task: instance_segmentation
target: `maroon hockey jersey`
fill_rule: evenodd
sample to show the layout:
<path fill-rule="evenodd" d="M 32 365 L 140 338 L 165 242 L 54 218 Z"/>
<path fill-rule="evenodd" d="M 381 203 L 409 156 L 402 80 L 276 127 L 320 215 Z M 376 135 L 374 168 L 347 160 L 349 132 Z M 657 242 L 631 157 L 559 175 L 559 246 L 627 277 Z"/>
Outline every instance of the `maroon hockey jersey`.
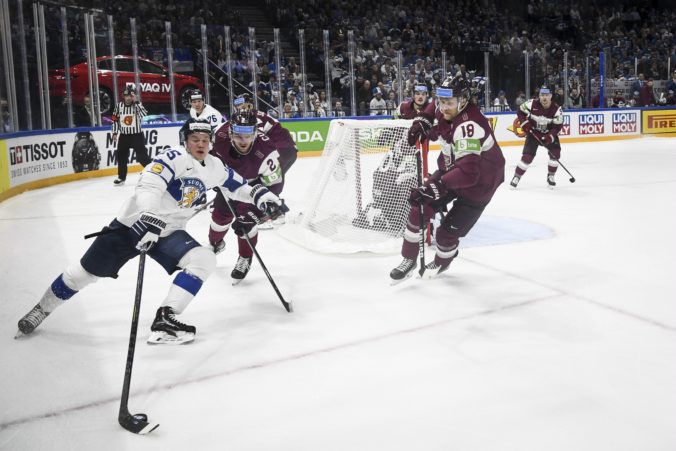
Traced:
<path fill-rule="evenodd" d="M 284 149 L 290 147 L 295 148 L 295 143 L 289 131 L 284 128 L 277 120 L 262 111 L 254 110 L 257 121 L 257 127 L 259 132 L 269 137 L 279 149 Z"/>
<path fill-rule="evenodd" d="M 415 109 L 413 100 L 409 100 L 401 103 L 395 112 L 394 117 L 396 119 L 413 119 L 420 115 L 426 109 L 430 102 L 428 102 L 422 106 L 421 111 Z"/>
<path fill-rule="evenodd" d="M 255 180 L 266 186 L 277 195 L 281 193 L 284 183 L 283 173 L 280 162 L 280 154 L 276 145 L 268 136 L 260 134 L 256 136 L 251 149 L 247 154 L 243 155 L 236 151 L 230 138 L 229 125 L 227 124 L 218 130 L 211 153 L 249 181 Z"/>
<path fill-rule="evenodd" d="M 440 178 L 446 189 L 453 191 L 460 197 L 479 204 L 488 204 L 498 187 L 504 180 L 504 172 L 505 160 L 489 122 L 476 105 L 469 103 L 462 112 L 451 121 L 445 120 L 439 111 L 436 117 L 438 123 L 432 129 L 439 135 L 442 151 L 437 162 L 439 170 L 435 176 Z"/>
<path fill-rule="evenodd" d="M 556 137 L 561 130 L 563 125 L 563 116 L 562 111 L 559 105 L 552 101 L 550 107 L 545 109 L 538 98 L 523 102 L 517 111 L 517 115 L 521 124 L 527 119 L 531 123 L 533 132 L 540 138 L 546 134 L 550 133 Z"/>

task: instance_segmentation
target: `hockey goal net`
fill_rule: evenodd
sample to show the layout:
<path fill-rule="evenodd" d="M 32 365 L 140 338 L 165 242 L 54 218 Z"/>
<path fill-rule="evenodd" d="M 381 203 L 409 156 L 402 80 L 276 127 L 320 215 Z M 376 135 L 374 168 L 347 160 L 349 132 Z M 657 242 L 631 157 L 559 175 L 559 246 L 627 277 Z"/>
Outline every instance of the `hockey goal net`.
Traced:
<path fill-rule="evenodd" d="M 401 240 L 410 208 L 408 201 L 410 190 L 418 184 L 416 157 L 416 148 L 407 144 L 407 133 L 412 121 L 408 120 L 345 120 L 332 120 L 320 163 L 305 200 L 305 209 L 298 215 L 287 219 L 287 224 L 280 229 L 280 234 L 294 242 L 316 251 L 336 253 L 373 252 L 380 253 L 397 252 L 401 246 Z"/>

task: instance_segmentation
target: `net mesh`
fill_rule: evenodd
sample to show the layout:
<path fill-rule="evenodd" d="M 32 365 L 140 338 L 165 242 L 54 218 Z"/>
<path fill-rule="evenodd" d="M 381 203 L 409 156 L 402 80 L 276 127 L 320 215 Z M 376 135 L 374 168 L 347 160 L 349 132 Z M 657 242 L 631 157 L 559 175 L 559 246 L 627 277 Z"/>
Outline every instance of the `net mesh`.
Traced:
<path fill-rule="evenodd" d="M 397 252 L 400 246 L 409 210 L 408 198 L 411 188 L 417 186 L 416 149 L 407 144 L 407 133 L 412 121 L 404 120 L 333 120 L 331 125 L 319 168 L 311 183 L 305 210 L 280 230 L 282 235 L 308 248 L 322 252 L 348 253 L 359 252 Z"/>

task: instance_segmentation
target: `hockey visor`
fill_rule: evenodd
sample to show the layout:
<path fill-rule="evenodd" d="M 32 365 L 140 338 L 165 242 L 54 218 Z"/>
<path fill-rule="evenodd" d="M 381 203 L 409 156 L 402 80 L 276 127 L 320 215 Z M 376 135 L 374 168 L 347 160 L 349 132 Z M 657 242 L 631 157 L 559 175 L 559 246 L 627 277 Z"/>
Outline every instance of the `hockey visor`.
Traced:
<path fill-rule="evenodd" d="M 428 91 L 427 86 L 425 85 L 415 85 L 414 90 L 416 92 L 422 92 L 427 93 Z"/>
<path fill-rule="evenodd" d="M 201 122 L 194 122 L 189 124 L 189 134 L 192 133 L 202 132 L 206 133 L 211 134 L 212 131 L 209 123 L 204 121 L 199 121 Z"/>
<path fill-rule="evenodd" d="M 549 88 L 543 87 L 539 89 L 539 94 L 551 94 L 551 90 Z"/>
<path fill-rule="evenodd" d="M 256 126 L 237 125 L 233 125 L 232 127 L 232 131 L 237 134 L 246 135 L 251 135 L 255 133 Z"/>
<path fill-rule="evenodd" d="M 238 106 L 243 104 L 246 103 L 246 99 L 243 97 L 238 97 L 233 100 L 233 102 L 234 106 Z"/>
<path fill-rule="evenodd" d="M 441 88 L 441 87 L 436 89 L 436 93 L 437 97 L 441 97 L 448 98 L 453 97 L 453 89 L 449 88 Z"/>

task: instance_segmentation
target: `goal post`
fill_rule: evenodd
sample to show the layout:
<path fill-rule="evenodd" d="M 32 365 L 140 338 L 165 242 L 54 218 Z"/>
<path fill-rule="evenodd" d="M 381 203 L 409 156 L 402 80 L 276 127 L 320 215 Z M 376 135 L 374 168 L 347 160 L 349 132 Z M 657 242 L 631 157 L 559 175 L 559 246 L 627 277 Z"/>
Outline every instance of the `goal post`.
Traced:
<path fill-rule="evenodd" d="M 336 119 L 331 121 L 325 146 L 318 168 L 311 181 L 302 212 L 292 217 L 287 217 L 287 224 L 278 230 L 281 235 L 303 246 L 320 252 L 339 253 L 371 252 L 382 253 L 397 252 L 401 246 L 401 241 L 410 207 L 408 200 L 410 190 L 417 186 L 416 147 L 408 145 L 407 136 L 412 121 L 379 119 L 368 120 L 346 119 Z M 426 163 L 427 155 L 423 151 L 423 158 Z"/>

